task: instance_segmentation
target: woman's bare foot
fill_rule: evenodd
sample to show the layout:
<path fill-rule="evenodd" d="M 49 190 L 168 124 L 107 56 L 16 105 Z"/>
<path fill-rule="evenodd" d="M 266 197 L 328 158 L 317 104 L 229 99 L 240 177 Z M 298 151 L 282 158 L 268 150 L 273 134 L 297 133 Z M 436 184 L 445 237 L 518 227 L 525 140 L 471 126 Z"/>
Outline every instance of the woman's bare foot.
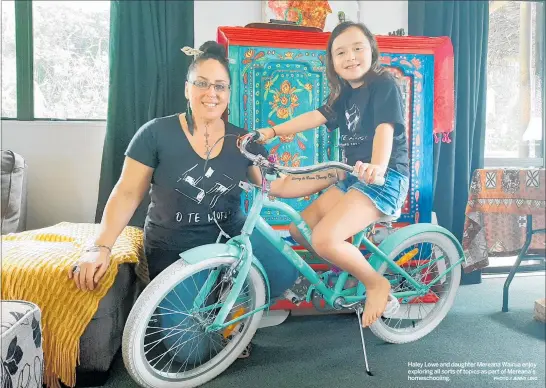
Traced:
<path fill-rule="evenodd" d="M 362 320 L 362 326 L 365 327 L 372 325 L 381 315 L 385 310 L 391 288 L 389 281 L 383 277 L 378 281 L 374 287 L 366 287 L 366 300 Z"/>

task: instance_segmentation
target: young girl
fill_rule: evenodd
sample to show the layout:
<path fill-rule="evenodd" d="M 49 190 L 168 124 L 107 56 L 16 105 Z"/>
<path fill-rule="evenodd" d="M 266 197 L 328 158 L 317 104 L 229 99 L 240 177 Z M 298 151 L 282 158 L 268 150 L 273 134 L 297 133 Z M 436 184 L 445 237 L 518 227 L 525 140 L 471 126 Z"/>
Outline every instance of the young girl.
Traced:
<path fill-rule="evenodd" d="M 290 232 L 297 241 L 323 258 L 351 273 L 365 285 L 367 297 L 362 322 L 364 327 L 371 325 L 382 315 L 389 299 L 390 285 L 387 280 L 375 272 L 357 248 L 345 240 L 385 215 L 395 215 L 401 208 L 407 195 L 409 183 L 409 163 L 402 96 L 395 79 L 380 66 L 378 46 L 374 36 L 362 23 L 343 22 L 334 29 L 329 39 L 327 51 L 327 74 L 331 92 L 326 104 L 318 109 L 301 115 L 279 125 L 259 130 L 263 141 L 279 136 L 286 136 L 326 124 L 329 129 L 339 128 L 342 161 L 354 166 L 359 178 L 349 175 L 328 190 L 302 212 L 303 218 L 313 230 L 310 248 L 294 225 L 290 225 Z M 376 177 L 385 177 L 385 186 L 372 185 Z"/>

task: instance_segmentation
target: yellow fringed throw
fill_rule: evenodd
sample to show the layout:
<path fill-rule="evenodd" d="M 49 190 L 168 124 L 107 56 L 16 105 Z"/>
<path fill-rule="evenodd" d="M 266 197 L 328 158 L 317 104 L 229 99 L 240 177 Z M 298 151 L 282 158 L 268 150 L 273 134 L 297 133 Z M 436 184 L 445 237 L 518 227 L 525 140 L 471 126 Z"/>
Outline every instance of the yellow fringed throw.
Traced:
<path fill-rule="evenodd" d="M 44 382 L 50 383 L 58 378 L 66 385 L 73 387 L 76 382 L 76 367 L 79 362 L 79 346 L 80 338 L 96 312 L 100 301 L 111 287 L 118 272 L 118 265 L 125 263 L 138 263 L 143 254 L 143 232 L 139 228 L 126 227 L 114 245 L 111 256 L 111 264 L 95 290 L 85 292 L 77 289 L 73 280 L 68 278 L 68 271 L 81 256 L 86 246 L 92 242 L 99 232 L 99 224 L 79 224 L 63 222 L 46 228 L 2 236 L 2 248 L 1 295 L 3 300 L 24 300 L 36 303 L 42 310 L 43 343 L 45 370 Z"/>

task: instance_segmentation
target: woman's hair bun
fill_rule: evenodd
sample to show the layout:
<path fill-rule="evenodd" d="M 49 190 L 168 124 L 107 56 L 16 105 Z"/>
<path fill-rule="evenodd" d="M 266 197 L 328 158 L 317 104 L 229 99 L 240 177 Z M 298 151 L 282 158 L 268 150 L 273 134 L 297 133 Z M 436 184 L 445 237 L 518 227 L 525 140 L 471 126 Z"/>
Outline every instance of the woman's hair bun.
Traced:
<path fill-rule="evenodd" d="M 221 45 L 214 41 L 207 41 L 200 46 L 199 50 L 203 52 L 203 54 L 207 54 L 217 56 L 223 58 L 227 57 L 226 56 L 226 52 L 225 48 Z"/>

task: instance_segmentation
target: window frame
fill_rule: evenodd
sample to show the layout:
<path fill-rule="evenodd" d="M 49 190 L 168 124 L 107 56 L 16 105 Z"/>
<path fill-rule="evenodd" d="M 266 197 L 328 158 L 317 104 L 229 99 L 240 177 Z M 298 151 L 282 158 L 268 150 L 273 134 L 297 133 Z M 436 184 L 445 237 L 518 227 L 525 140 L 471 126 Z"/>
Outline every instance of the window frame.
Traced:
<path fill-rule="evenodd" d="M 14 1 L 15 5 L 15 33 L 16 55 L 16 89 L 17 111 L 16 117 L 6 117 L 2 116 L 0 120 L 13 121 L 40 121 L 63 122 L 105 122 L 108 118 L 100 119 L 94 119 L 76 118 L 70 119 L 48 118 L 40 118 L 34 116 L 34 70 L 33 66 L 34 56 L 33 47 L 34 43 L 33 38 L 33 24 L 32 9 L 33 0 L 29 1 Z"/>
<path fill-rule="evenodd" d="M 540 72 L 541 84 L 542 88 L 541 92 L 542 96 L 542 134 L 541 147 L 542 153 L 541 157 L 537 158 L 502 157 L 484 157 L 484 168 L 493 168 L 497 167 L 502 168 L 512 167 L 525 168 L 546 168 L 546 103 L 545 99 L 546 95 L 545 89 L 546 89 L 544 82 L 545 78 L 545 67 L 541 65 Z M 543 28 L 536 28 L 536 31 L 540 31 L 542 33 L 541 40 L 543 50 L 546 51 L 545 45 L 546 35 Z M 543 17 L 545 12 L 544 8 L 544 4 L 542 4 L 542 15 Z M 540 3 L 540 1 L 535 0 L 531 0 L 532 3 Z M 537 16 L 537 24 L 538 22 L 538 14 Z"/>

